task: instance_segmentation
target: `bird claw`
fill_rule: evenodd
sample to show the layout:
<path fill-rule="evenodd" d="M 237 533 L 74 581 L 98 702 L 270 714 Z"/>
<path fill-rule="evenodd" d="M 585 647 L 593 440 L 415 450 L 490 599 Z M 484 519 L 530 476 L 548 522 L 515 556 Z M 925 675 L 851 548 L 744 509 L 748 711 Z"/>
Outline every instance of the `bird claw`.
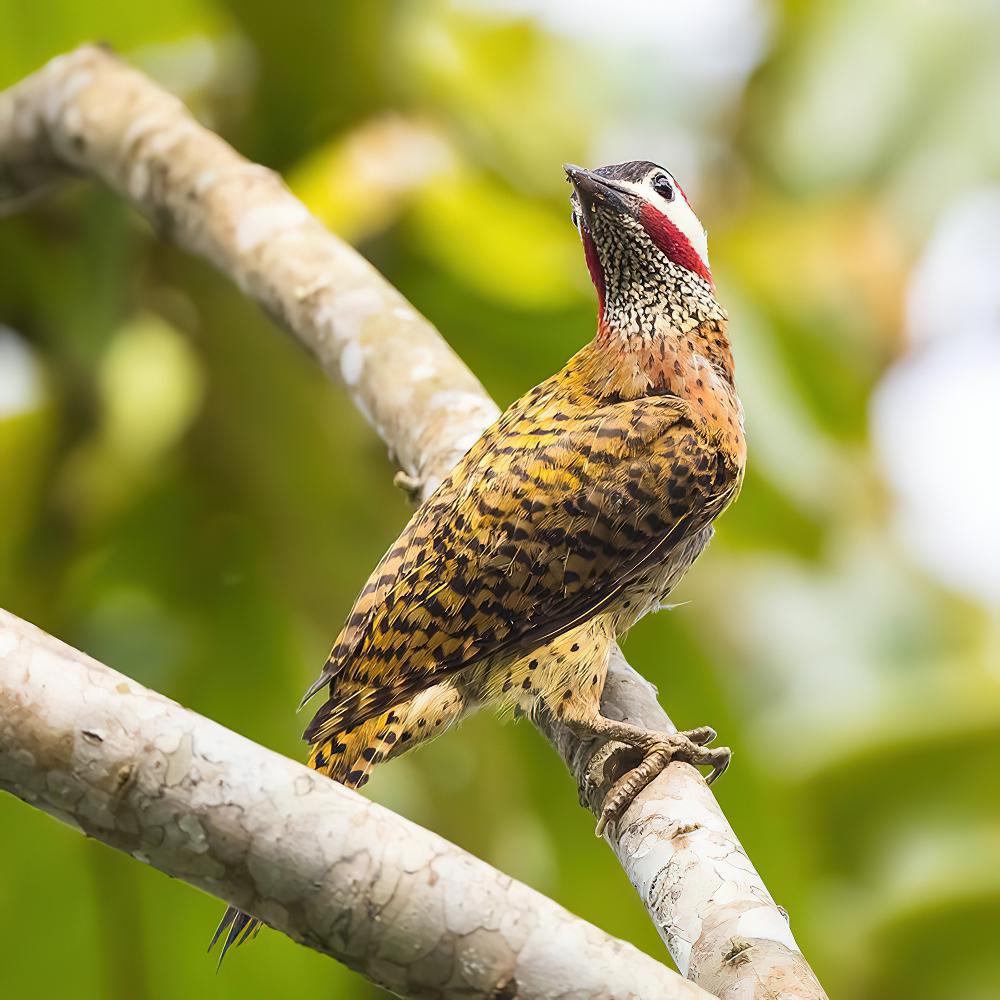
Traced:
<path fill-rule="evenodd" d="M 615 779 L 604 799 L 595 833 L 600 838 L 609 825 L 617 822 L 636 796 L 673 761 L 680 760 L 695 766 L 711 765 L 712 769 L 705 780 L 710 785 L 728 768 L 731 758 L 731 750 L 727 747 L 709 747 L 718 734 L 710 727 L 704 726 L 685 732 L 657 735 L 645 748 L 639 749 L 619 743 L 607 743 L 594 756 L 587 768 L 587 781 L 593 785 L 600 785 L 607 777 L 605 769 L 608 762 L 628 751 L 641 754 L 639 761 Z"/>

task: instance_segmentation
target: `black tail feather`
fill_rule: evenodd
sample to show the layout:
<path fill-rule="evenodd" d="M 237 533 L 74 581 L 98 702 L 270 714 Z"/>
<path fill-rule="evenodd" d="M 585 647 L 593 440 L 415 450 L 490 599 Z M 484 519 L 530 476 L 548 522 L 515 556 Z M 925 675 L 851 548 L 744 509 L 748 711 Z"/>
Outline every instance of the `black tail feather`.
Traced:
<path fill-rule="evenodd" d="M 241 944 L 258 932 L 261 925 L 261 921 L 241 911 L 234 907 L 230 906 L 225 913 L 212 938 L 208 950 L 211 951 L 222 934 L 228 927 L 228 933 L 222 946 L 217 968 L 221 968 L 221 964 L 231 946 Z"/>

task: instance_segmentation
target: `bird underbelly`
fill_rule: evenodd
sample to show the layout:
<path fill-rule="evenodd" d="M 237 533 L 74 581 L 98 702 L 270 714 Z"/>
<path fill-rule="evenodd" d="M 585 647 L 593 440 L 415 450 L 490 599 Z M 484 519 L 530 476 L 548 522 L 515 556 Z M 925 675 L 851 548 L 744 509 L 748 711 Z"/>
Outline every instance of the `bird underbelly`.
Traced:
<path fill-rule="evenodd" d="M 644 572 L 624 591 L 612 610 L 611 615 L 616 635 L 621 635 L 647 614 L 659 610 L 666 598 L 708 544 L 713 534 L 713 528 L 708 526 L 672 548 L 664 559 Z"/>
<path fill-rule="evenodd" d="M 502 713 L 517 709 L 531 715 L 540 704 L 546 704 L 557 717 L 571 707 L 576 709 L 580 701 L 598 703 L 606 674 L 608 655 L 613 637 L 610 616 L 600 614 L 524 655 L 475 667 L 463 681 L 470 701 L 492 705 Z"/>
<path fill-rule="evenodd" d="M 596 712 L 605 679 L 610 648 L 613 640 L 646 614 L 657 609 L 672 589 L 707 545 L 714 531 L 708 526 L 670 550 L 665 559 L 648 569 L 608 608 L 528 654 L 476 666 L 460 681 L 469 704 L 493 704 L 502 711 L 517 708 L 530 713 L 543 704 L 558 717 L 564 713 L 579 717 L 591 708 Z"/>

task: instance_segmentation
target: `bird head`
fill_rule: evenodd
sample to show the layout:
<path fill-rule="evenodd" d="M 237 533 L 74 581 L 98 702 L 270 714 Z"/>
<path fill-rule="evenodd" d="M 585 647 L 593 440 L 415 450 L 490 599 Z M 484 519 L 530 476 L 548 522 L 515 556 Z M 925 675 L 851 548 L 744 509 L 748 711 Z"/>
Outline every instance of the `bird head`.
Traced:
<path fill-rule="evenodd" d="M 666 169 L 647 161 L 631 161 L 590 170 L 568 164 L 564 167 L 572 187 L 573 220 L 581 235 L 588 267 L 599 296 L 602 324 L 636 323 L 636 309 L 655 308 L 658 299 L 662 308 L 696 314 L 715 307 L 713 278 L 709 267 L 706 231 L 692 209 L 680 185 Z"/>

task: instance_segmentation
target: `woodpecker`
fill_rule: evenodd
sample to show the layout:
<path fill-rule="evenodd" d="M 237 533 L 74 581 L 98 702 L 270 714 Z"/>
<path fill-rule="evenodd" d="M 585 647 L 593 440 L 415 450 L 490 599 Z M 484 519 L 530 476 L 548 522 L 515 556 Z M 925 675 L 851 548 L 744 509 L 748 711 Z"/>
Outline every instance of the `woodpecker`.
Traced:
<path fill-rule="evenodd" d="M 419 509 L 370 576 L 305 702 L 324 689 L 327 696 L 303 735 L 311 747 L 309 766 L 352 788 L 363 787 L 375 766 L 437 735 L 485 704 L 555 717 L 579 735 L 627 745 L 639 762 L 613 783 L 603 803 L 597 834 L 616 821 L 634 796 L 673 759 L 711 767 L 710 782 L 726 769 L 730 755 L 707 726 L 684 733 L 658 733 L 601 716 L 601 697 L 613 642 L 646 613 L 656 609 L 709 542 L 714 519 L 737 497 L 744 475 L 746 445 L 727 326 L 709 266 L 706 233 L 673 175 L 650 161 L 633 161 L 590 170 L 567 164 L 572 210 L 599 303 L 596 335 L 562 369 L 509 406 Z M 221 954 L 256 931 L 258 921 L 230 907 L 212 942 L 228 930 Z"/>

